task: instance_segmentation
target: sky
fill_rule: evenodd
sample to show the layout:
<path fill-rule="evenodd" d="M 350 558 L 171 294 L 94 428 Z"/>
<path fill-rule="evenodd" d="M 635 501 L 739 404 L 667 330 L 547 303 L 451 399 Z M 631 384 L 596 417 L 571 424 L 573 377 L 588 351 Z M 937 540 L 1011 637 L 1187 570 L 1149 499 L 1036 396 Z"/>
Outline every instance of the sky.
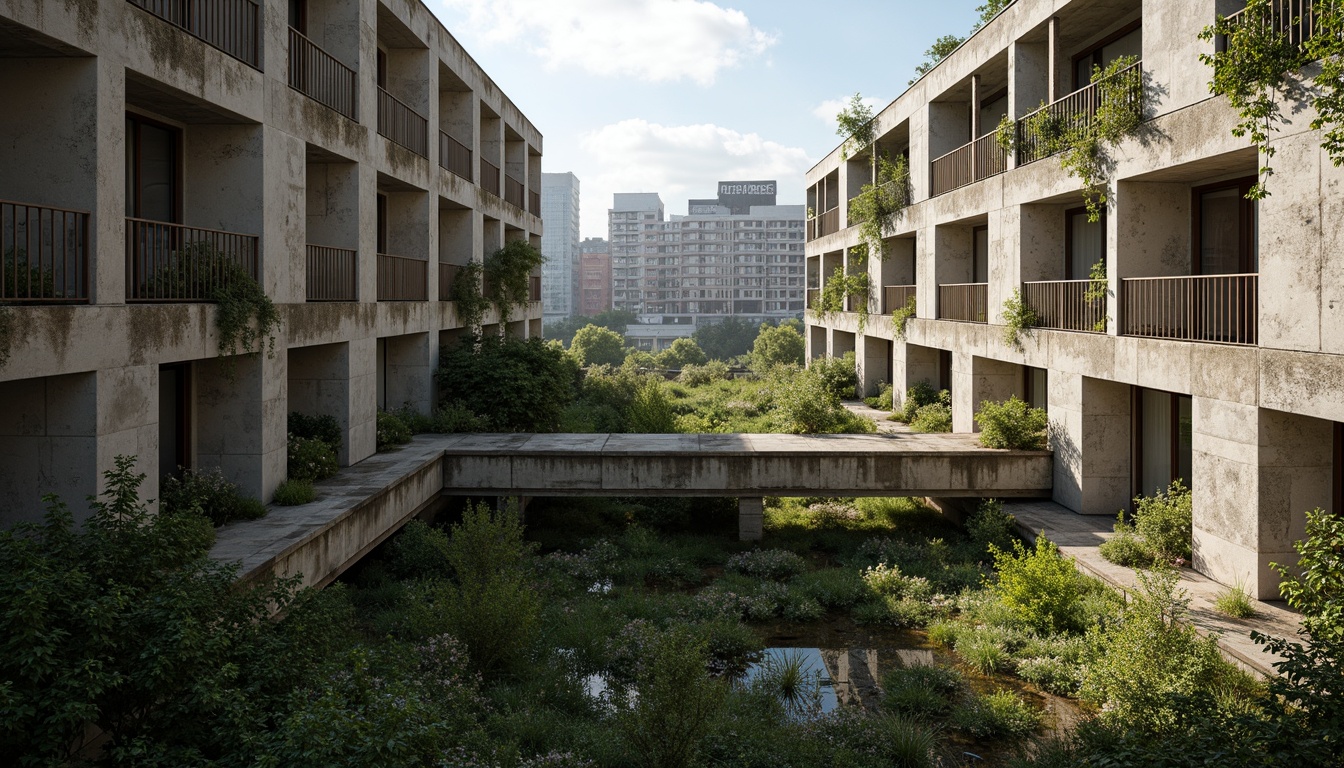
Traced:
<path fill-rule="evenodd" d="M 837 2 L 782 0 L 425 0 L 441 21 L 543 135 L 543 172 L 573 172 L 581 183 L 582 237 L 607 237 L 606 215 L 614 192 L 658 192 L 668 214 L 686 214 L 686 199 L 714 197 L 718 180 L 777 179 L 780 205 L 805 203 L 804 173 L 838 144 L 834 115 L 856 91 L 879 110 L 902 93 L 929 44 L 944 33 L 967 34 L 978 16 L 974 9 L 985 0 L 841 0 Z"/>

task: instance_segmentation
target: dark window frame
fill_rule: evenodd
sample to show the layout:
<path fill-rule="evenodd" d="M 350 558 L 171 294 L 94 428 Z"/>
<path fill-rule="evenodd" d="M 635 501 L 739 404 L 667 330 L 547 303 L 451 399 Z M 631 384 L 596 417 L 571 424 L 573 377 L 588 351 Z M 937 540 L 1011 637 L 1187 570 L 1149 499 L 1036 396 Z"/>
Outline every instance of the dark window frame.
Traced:
<path fill-rule="evenodd" d="M 387 87 L 387 53 L 381 48 L 376 48 L 376 86 L 386 91 Z"/>
<path fill-rule="evenodd" d="M 183 181 L 184 151 L 183 132 L 180 127 L 137 113 L 128 111 L 125 115 L 125 121 L 129 124 L 126 141 L 130 146 L 133 157 L 131 163 L 134 169 L 133 177 L 125 180 L 126 186 L 133 190 L 133 197 L 131 218 L 143 219 L 141 202 L 141 127 L 147 125 L 167 131 L 172 136 L 173 146 L 173 164 L 172 219 L 167 223 L 182 224 L 183 202 Z"/>
<path fill-rule="evenodd" d="M 1022 366 L 1022 382 L 1023 400 L 1031 406 L 1037 399 L 1033 379 L 1034 372 L 1044 372 L 1045 385 L 1039 399 L 1048 407 L 1049 375 L 1048 369 L 1030 366 Z"/>
<path fill-rule="evenodd" d="M 939 377 L 938 386 L 939 390 L 943 390 L 952 391 L 952 351 L 939 349 L 938 352 L 939 359 L 938 363 L 939 371 Z"/>
<path fill-rule="evenodd" d="M 1094 67 L 1102 66 L 1100 55 L 1104 47 L 1121 39 L 1142 27 L 1142 19 L 1136 19 L 1128 24 L 1089 47 L 1071 57 L 1071 77 L 1073 84 L 1072 92 L 1090 84 L 1090 74 L 1088 82 L 1079 83 L 1078 74 L 1078 63 L 1086 58 L 1092 58 L 1092 67 L 1089 67 L 1089 74 Z"/>
<path fill-rule="evenodd" d="M 387 196 L 379 192 L 376 196 L 376 253 L 387 254 L 387 233 L 388 227 Z"/>
<path fill-rule="evenodd" d="M 1258 177 L 1251 176 L 1191 187 L 1191 275 L 1203 275 L 1201 253 L 1202 233 L 1201 229 L 1202 209 L 1202 197 L 1206 194 L 1235 188 L 1239 193 L 1238 269 L 1241 274 L 1251 273 L 1251 256 L 1258 245 L 1255 241 L 1254 221 L 1257 214 L 1256 201 L 1246 198 L 1251 187 L 1258 182 Z"/>
<path fill-rule="evenodd" d="M 1167 485 L 1174 479 L 1182 479 L 1187 489 L 1192 486 L 1192 478 L 1180 478 L 1180 398 L 1192 399 L 1191 395 L 1187 395 L 1133 385 L 1131 389 L 1131 430 L 1132 458 L 1131 481 L 1132 495 L 1136 497 L 1150 494 L 1152 490 L 1143 487 L 1144 446 L 1143 431 L 1143 392 L 1148 391 L 1166 395 L 1170 398 L 1169 408 L 1170 420 L 1169 469 Z"/>
<path fill-rule="evenodd" d="M 1087 206 L 1082 206 L 1064 210 L 1065 248 L 1065 280 L 1072 280 L 1090 279 L 1090 275 L 1075 275 L 1073 271 L 1073 220 L 1076 215 L 1089 213 Z M 1107 239 L 1103 237 L 1102 244 L 1102 263 L 1108 265 L 1109 256 L 1107 246 Z M 1106 214 L 1104 210 L 1100 214 L 1099 222 L 1104 229 L 1106 225 Z"/>
<path fill-rule="evenodd" d="M 287 14 L 289 26 L 297 31 L 302 35 L 307 36 L 307 22 L 308 18 L 307 7 L 307 0 L 288 0 Z"/>
<path fill-rule="evenodd" d="M 971 283 L 988 283 L 988 274 L 981 276 L 977 275 L 977 255 L 975 251 L 978 240 L 977 237 L 979 232 L 984 231 L 986 234 L 986 250 L 985 259 L 986 273 L 989 269 L 990 246 L 988 235 L 989 226 L 985 225 L 976 225 L 971 228 L 971 240 L 972 244 L 971 263 Z"/>

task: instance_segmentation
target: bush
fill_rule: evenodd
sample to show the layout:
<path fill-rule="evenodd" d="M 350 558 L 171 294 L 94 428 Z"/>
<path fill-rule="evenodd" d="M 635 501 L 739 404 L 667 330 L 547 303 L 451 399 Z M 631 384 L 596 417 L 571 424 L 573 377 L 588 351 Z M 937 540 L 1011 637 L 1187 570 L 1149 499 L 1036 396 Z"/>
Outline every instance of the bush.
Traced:
<path fill-rule="evenodd" d="M 1154 554 L 1135 534 L 1132 526 L 1123 522 L 1123 512 L 1115 525 L 1115 535 L 1100 544 L 1098 550 L 1104 559 L 1122 566 L 1134 568 L 1147 568 L 1153 566 L 1155 559 Z"/>
<path fill-rule="evenodd" d="M 954 669 L 936 665 L 918 665 L 893 670 L 882 678 L 883 706 L 900 714 L 918 718 L 940 718 L 950 711 L 955 697 L 963 687 L 963 677 Z"/>
<path fill-rule="evenodd" d="M 913 431 L 923 433 L 947 433 L 952 431 L 952 415 L 950 402 L 941 402 L 920 406 L 908 424 Z M 943 390 L 943 395 L 948 394 Z"/>
<path fill-rule="evenodd" d="M 811 369 L 795 372 L 784 381 L 775 392 L 775 409 L 782 431 L 793 434 L 867 433 L 875 431 L 876 427 L 871 420 L 858 416 L 845 409 L 836 395 L 827 388 L 820 375 Z"/>
<path fill-rule="evenodd" d="M 399 445 L 408 444 L 412 439 L 412 433 L 410 428 L 403 419 L 394 413 L 380 410 L 377 414 L 376 421 L 376 446 L 378 451 L 383 451 Z"/>
<path fill-rule="evenodd" d="M 723 706 L 727 693 L 726 683 L 710 676 L 707 670 L 708 655 L 705 645 L 684 628 L 673 628 L 656 635 L 644 644 L 645 655 L 636 666 L 634 686 L 638 696 L 613 695 L 609 701 L 617 708 L 616 723 L 636 762 L 655 768 L 682 768 L 693 765 L 700 745 Z"/>
<path fill-rule="evenodd" d="M 703 365 L 708 361 L 707 357 L 696 342 L 690 338 L 679 338 L 674 340 L 668 349 L 664 350 L 655 356 L 655 361 L 659 367 L 667 369 L 680 369 L 688 365 Z"/>
<path fill-rule="evenodd" d="M 569 348 L 569 354 L 580 368 L 597 365 L 620 366 L 626 357 L 626 351 L 623 337 L 614 331 L 600 326 L 590 324 L 576 332 Z"/>
<path fill-rule="evenodd" d="M 1075 696 L 1080 683 L 1082 671 L 1082 665 L 1057 656 L 1031 657 L 1019 660 L 1016 666 L 1017 676 L 1036 685 L 1043 690 L 1062 696 Z"/>
<path fill-rule="evenodd" d="M 160 505 L 173 514 L 187 514 L 194 510 L 204 515 L 217 527 L 232 521 L 258 519 L 266 514 L 266 507 L 258 500 L 242 495 L 237 486 L 224 478 L 220 469 L 203 471 L 182 470 L 180 476 L 171 476 L 163 480 L 160 491 Z"/>
<path fill-rule="evenodd" d="M 442 404 L 456 404 L 477 415 L 488 418 L 492 429 L 510 432 L 545 432 L 554 431 L 565 408 L 575 399 L 579 368 L 559 343 L 548 343 L 535 338 L 524 340 L 491 336 L 477 340 L 467 339 L 441 354 L 441 365 L 435 375 Z"/>
<path fill-rule="evenodd" d="M 273 499 L 274 503 L 280 506 L 295 506 L 309 503 L 315 500 L 316 494 L 313 484 L 310 480 L 302 480 L 290 478 L 279 485 L 275 491 Z"/>
<path fill-rule="evenodd" d="M 826 357 L 814 359 L 808 367 L 819 376 L 826 391 L 841 399 L 850 399 L 855 397 L 858 383 L 855 352 L 845 352 L 842 358 Z"/>
<path fill-rule="evenodd" d="M 1018 540 L 1016 533 L 1017 529 L 1015 516 L 1003 511 L 1003 504 L 1001 500 L 993 499 L 985 499 L 978 506 L 975 512 L 967 519 L 966 528 L 971 542 L 977 545 L 981 554 L 989 554 L 991 546 L 1001 550 L 1009 549 Z"/>
<path fill-rule="evenodd" d="M 335 475 L 339 468 L 337 458 L 333 447 L 322 439 L 307 438 L 292 434 L 288 437 L 287 458 L 287 473 L 290 479 L 310 482 L 324 479 Z"/>
<path fill-rule="evenodd" d="M 1147 567 L 1154 564 L 1170 564 L 1183 565 L 1191 559 L 1192 521 L 1191 492 L 1177 479 L 1165 490 L 1151 496 L 1135 498 L 1134 521 L 1132 525 L 1126 523 L 1122 512 L 1114 528 L 1116 535 L 1101 545 L 1100 554 L 1109 561 L 1129 567 Z"/>
<path fill-rule="evenodd" d="M 779 549 L 756 549 L 734 555 L 727 560 L 727 570 L 739 573 L 756 578 L 774 580 L 786 580 L 804 572 L 806 565 L 802 558 L 790 551 Z"/>
<path fill-rule="evenodd" d="M 730 370 L 728 364 L 719 360 L 711 360 L 703 365 L 683 365 L 676 381 L 682 384 L 693 387 L 704 385 L 729 378 Z"/>
<path fill-rule="evenodd" d="M 965 702 L 953 715 L 952 722 L 956 728 L 977 739 L 1019 739 L 1028 735 L 1040 725 L 1041 719 L 1040 713 L 1033 709 L 1016 694 L 1009 690 L 1000 690 L 983 696 L 978 695 Z"/>
<path fill-rule="evenodd" d="M 825 608 L 835 610 L 849 609 L 867 596 L 867 586 L 855 570 L 847 568 L 832 568 L 808 572 L 801 575 L 790 585 L 791 592 L 797 592 L 812 598 Z"/>
<path fill-rule="evenodd" d="M 805 341 L 800 331 L 792 324 L 787 323 L 774 326 L 762 323 L 750 354 L 750 369 L 760 375 L 764 375 L 777 365 L 803 366 L 805 360 Z"/>
<path fill-rule="evenodd" d="M 676 433 L 676 418 L 666 394 L 662 383 L 654 379 L 648 379 L 637 391 L 628 411 L 626 430 L 631 433 L 650 434 Z"/>
<path fill-rule="evenodd" d="M 1031 407 L 1014 395 L 1002 403 L 982 401 L 980 411 L 973 417 L 981 429 L 980 441 L 985 447 L 997 449 L 1037 450 L 1046 448 L 1048 418 L 1045 410 Z"/>
<path fill-rule="evenodd" d="M 1081 601 L 1084 584 L 1072 561 L 1061 556 L 1054 543 L 1039 534 L 1033 550 L 1029 551 L 1017 540 L 1012 553 L 991 545 L 990 550 L 993 556 L 998 577 L 991 589 L 997 598 L 1024 624 L 1045 634 L 1082 630 Z"/>
<path fill-rule="evenodd" d="M 892 418 L 895 420 L 907 423 L 913 421 L 921 407 L 942 402 L 950 404 L 950 394 L 945 389 L 941 392 L 926 382 L 920 382 L 907 389 L 900 412 L 894 412 Z"/>
<path fill-rule="evenodd" d="M 308 439 L 314 439 L 323 441 L 332 447 L 333 451 L 338 450 L 343 443 L 341 426 L 335 417 L 328 415 L 309 416 L 299 412 L 291 412 L 288 417 L 287 424 L 287 430 L 289 434 Z"/>
<path fill-rule="evenodd" d="M 932 595 L 932 590 L 926 578 L 903 575 L 899 567 L 883 563 L 873 567 L 865 568 L 862 572 L 863 581 L 874 596 L 901 599 L 928 600 Z"/>
<path fill-rule="evenodd" d="M 388 544 L 386 568 L 390 575 L 400 580 L 446 578 L 452 574 L 452 566 L 449 556 L 450 541 L 448 536 L 443 530 L 431 526 L 420 520 L 412 520 L 404 526 Z"/>
<path fill-rule="evenodd" d="M 864 402 L 870 407 L 880 410 L 889 411 L 893 410 L 893 403 L 894 393 L 892 385 L 888 384 L 884 384 L 878 396 L 865 398 Z"/>

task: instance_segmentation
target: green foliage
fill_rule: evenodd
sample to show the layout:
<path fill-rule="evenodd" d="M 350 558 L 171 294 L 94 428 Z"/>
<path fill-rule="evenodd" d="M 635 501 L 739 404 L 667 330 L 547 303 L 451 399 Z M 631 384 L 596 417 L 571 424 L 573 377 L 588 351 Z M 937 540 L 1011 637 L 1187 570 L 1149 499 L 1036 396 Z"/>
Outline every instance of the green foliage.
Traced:
<path fill-rule="evenodd" d="M 950 406 L 950 393 L 945 390 L 939 391 L 927 382 L 918 382 L 906 391 L 901 411 L 892 415 L 895 420 L 907 423 L 913 421 L 919 409 L 924 406 L 941 403 L 946 403 Z"/>
<path fill-rule="evenodd" d="M 1026 737 L 1041 724 L 1041 714 L 1026 703 L 1019 695 L 1009 690 L 1000 690 L 984 695 L 974 695 L 953 713 L 952 722 L 956 728 L 975 738 L 988 740 L 1001 739 L 1020 739 Z"/>
<path fill-rule="evenodd" d="M 955 35 L 950 34 L 939 37 L 924 53 L 924 61 L 915 67 L 915 75 L 907 84 L 912 85 L 925 74 L 930 71 L 944 58 L 959 47 L 965 38 Z"/>
<path fill-rule="evenodd" d="M 950 392 L 946 390 L 937 391 L 936 400 L 917 406 L 907 422 L 913 431 L 923 433 L 944 433 L 952 431 L 952 416 L 950 398 Z M 918 401 L 913 397 L 908 395 L 903 415 L 910 410 L 910 403 Z M 914 392 L 915 388 L 910 391 Z"/>
<path fill-rule="evenodd" d="M 316 499 L 316 492 L 311 480 L 295 479 L 291 477 L 280 484 L 274 493 L 273 502 L 279 506 L 295 506 L 310 503 Z"/>
<path fill-rule="evenodd" d="M 289 434 L 300 437 L 320 440 L 328 444 L 334 449 L 339 449 L 343 441 L 342 436 L 342 428 L 335 417 L 328 415 L 309 416 L 299 412 L 295 411 L 289 414 L 287 422 L 287 430 Z"/>
<path fill-rule="evenodd" d="M 774 580 L 787 580 L 803 572 L 807 566 L 801 557 L 791 551 L 780 549 L 757 549 L 734 555 L 729 558 L 726 566 L 728 570 L 756 578 Z"/>
<path fill-rule="evenodd" d="M 1289 605 L 1302 614 L 1302 627 L 1313 640 L 1319 643 L 1344 643 L 1344 516 L 1317 509 L 1307 512 L 1306 538 L 1295 545 L 1300 557 L 1296 568 L 1297 576 L 1285 566 L 1274 565 L 1284 579 L 1280 585 L 1280 592 Z"/>
<path fill-rule="evenodd" d="M 719 360 L 711 360 L 703 365 L 683 365 L 677 379 L 678 383 L 693 387 L 706 385 L 718 381 L 729 380 L 730 370 L 727 364 Z"/>
<path fill-rule="evenodd" d="M 1089 282 L 1084 294 L 1084 299 L 1090 307 L 1098 303 L 1104 303 L 1109 293 L 1107 269 L 1105 260 L 1101 259 L 1094 263 L 1089 269 Z M 1106 331 L 1106 316 L 1104 306 L 1101 315 L 1093 327 L 1093 331 L 1100 333 Z"/>
<path fill-rule="evenodd" d="M 848 311 L 846 302 L 852 299 L 853 310 L 860 316 L 860 330 L 862 328 L 868 313 L 869 295 L 871 280 L 866 268 L 856 270 L 846 275 L 844 267 L 838 265 L 832 275 L 825 280 L 821 290 L 809 309 L 816 320 L 823 321 L 836 314 Z"/>
<path fill-rule="evenodd" d="M 378 410 L 376 418 L 376 446 L 378 451 L 383 451 L 411 442 L 413 435 L 411 429 L 397 412 Z"/>
<path fill-rule="evenodd" d="M 1024 624 L 1042 633 L 1072 632 L 1083 629 L 1081 610 L 1083 583 L 1072 561 L 1061 556 L 1055 544 L 1042 536 L 1038 536 L 1033 550 L 1028 550 L 1018 541 L 1014 541 L 1012 553 L 993 545 L 989 547 L 998 576 L 991 588 L 994 595 Z"/>
<path fill-rule="evenodd" d="M 500 312 L 501 322 L 508 322 L 514 307 L 526 306 L 530 297 L 529 276 L 544 263 L 544 257 L 539 249 L 526 240 L 517 239 L 510 241 L 484 259 L 482 271 L 486 298 L 494 303 Z"/>
<path fill-rule="evenodd" d="M 878 410 L 891 411 L 893 407 L 894 390 L 891 384 L 883 384 L 878 396 L 865 398 L 864 401 L 868 406 Z"/>
<path fill-rule="evenodd" d="M 750 368 L 758 374 L 763 374 L 778 365 L 803 365 L 805 357 L 805 343 L 802 334 L 791 323 L 772 326 L 763 323 L 753 345 L 750 360 Z"/>
<path fill-rule="evenodd" d="M 698 326 L 692 337 L 710 360 L 729 361 L 749 353 L 759 332 L 758 326 L 742 318 L 730 315 L 721 322 Z"/>
<path fill-rule="evenodd" d="M 1011 514 L 1004 511 L 1002 501 L 995 499 L 984 499 L 966 521 L 967 533 L 971 542 L 975 544 L 980 553 L 985 554 L 1009 549 L 1018 541 L 1016 533 L 1016 518 Z"/>
<path fill-rule="evenodd" d="M 1191 559 L 1192 521 L 1191 492 L 1178 479 L 1167 489 L 1150 496 L 1135 498 L 1134 525 L 1127 524 L 1122 513 L 1115 526 L 1116 535 L 1102 544 L 1099 550 L 1103 557 L 1115 563 L 1129 567 L 1147 567 L 1154 564 L 1183 564 Z"/>
<path fill-rule="evenodd" d="M 849 155 L 861 152 L 873 143 L 875 136 L 875 128 L 872 108 L 866 104 L 861 95 L 856 92 L 845 107 L 836 116 L 837 126 L 836 133 L 844 140 L 841 149 L 842 159 L 847 159 Z"/>
<path fill-rule="evenodd" d="M 1246 591 L 1243 584 L 1239 584 L 1223 590 L 1215 597 L 1214 606 L 1220 612 L 1231 617 L 1243 619 L 1253 616 L 1256 612 L 1254 601 Z"/>
<path fill-rule="evenodd" d="M 1014 288 L 1011 296 L 1003 302 L 1001 314 L 1004 322 L 1003 339 L 1006 344 L 1016 349 L 1022 349 L 1021 336 L 1029 333 L 1039 322 L 1038 317 L 1034 309 L 1028 305 L 1022 296 L 1020 289 Z"/>
<path fill-rule="evenodd" d="M 979 15 L 979 19 L 976 25 L 976 29 L 988 22 L 1014 2 L 1014 0 L 986 0 L 986 2 L 976 8 L 976 11 Z"/>
<path fill-rule="evenodd" d="M 894 669 L 882 678 L 883 707 L 902 715 L 922 719 L 932 719 L 947 715 L 951 710 L 957 696 L 964 688 L 964 679 L 955 669 L 929 664 Z"/>
<path fill-rule="evenodd" d="M 482 432 L 488 431 L 490 427 L 489 420 L 474 413 L 466 407 L 458 403 L 443 403 L 428 416 L 422 415 L 407 406 L 398 410 L 397 415 L 414 434 L 430 433 L 435 434 L 444 434 Z"/>
<path fill-rule="evenodd" d="M 233 521 L 258 519 L 266 514 L 265 506 L 259 501 L 243 495 L 235 484 L 225 479 L 219 469 L 204 471 L 181 469 L 178 475 L 164 478 L 161 484 L 159 500 L 161 507 L 173 514 L 186 515 L 194 512 L 203 515 L 217 527 Z"/>
<path fill-rule="evenodd" d="M 473 261 L 461 266 L 450 288 L 449 299 L 455 303 L 455 311 L 462 325 L 469 329 L 478 329 L 490 304 L 490 299 L 485 296 L 483 290 L 483 278 L 484 268 L 481 262 Z"/>
<path fill-rule="evenodd" d="M 892 311 L 891 319 L 893 328 L 896 338 L 903 340 L 906 338 L 906 332 L 909 320 L 915 317 L 917 312 L 917 304 L 915 296 L 911 296 L 907 301 L 905 305 L 897 308 Z"/>
<path fill-rule="evenodd" d="M 1138 573 L 1139 584 L 1120 620 L 1106 627 L 1095 627 L 1088 633 L 1092 650 L 1081 688 L 1082 698 L 1106 706 L 1101 715 L 1104 721 L 1126 724 L 1159 733 L 1171 730 L 1183 719 L 1182 702 L 1214 688 L 1227 671 L 1213 640 L 1200 638 L 1195 629 L 1186 622 L 1188 600 L 1177 587 L 1178 575 L 1170 569 Z"/>
<path fill-rule="evenodd" d="M 626 353 L 623 336 L 606 328 L 590 324 L 578 330 L 574 336 L 569 348 L 569 353 L 579 367 L 587 367 L 593 365 L 620 366 L 625 359 Z"/>
<path fill-rule="evenodd" d="M 90 504 L 91 515 L 78 527 L 66 506 L 50 496 L 44 524 L 22 524 L 0 534 L 0 677 L 0 752 L 16 765 L 80 765 L 89 733 L 100 733 L 107 763 L 147 765 L 203 764 L 208 756 L 238 753 L 265 728 L 269 711 L 282 707 L 293 685 L 310 672 L 327 627 L 314 636 L 289 635 L 285 627 L 267 620 L 274 608 L 303 614 L 291 583 L 237 583 L 237 565 L 224 565 L 207 556 L 212 530 L 202 517 L 166 510 L 152 515 L 137 495 L 144 476 L 133 472 L 134 458 L 118 456 L 114 468 L 104 473 L 105 492 Z"/>
<path fill-rule="evenodd" d="M 848 351 L 841 358 L 829 357 L 816 358 L 811 363 L 809 369 L 819 376 L 826 390 L 842 400 L 855 397 L 858 382 L 856 357 L 854 351 Z"/>
<path fill-rule="evenodd" d="M 1004 402 L 983 401 L 979 412 L 973 417 L 981 429 L 980 442 L 986 448 L 1020 450 L 1040 450 L 1046 448 L 1048 420 L 1046 410 L 1032 407 L 1014 395 Z"/>
<path fill-rule="evenodd" d="M 902 154 L 891 159 L 884 153 L 875 153 L 873 158 L 875 183 L 863 185 L 859 194 L 850 200 L 849 207 L 850 222 L 859 225 L 860 238 L 870 251 L 878 254 L 880 258 L 885 258 L 884 237 L 891 232 L 895 222 L 904 212 L 913 200 L 908 159 Z"/>
<path fill-rule="evenodd" d="M 781 429 L 790 434 L 864 433 L 876 431 L 875 425 L 868 419 L 857 416 L 844 408 L 839 398 L 828 386 L 825 380 L 810 368 L 795 373 L 777 386 L 775 393 L 775 409 Z"/>
<path fill-rule="evenodd" d="M 667 369 L 680 369 L 687 365 L 704 365 L 708 360 L 706 354 L 692 338 L 679 338 L 674 340 L 668 349 L 664 350 L 655 356 L 655 362 L 661 367 Z"/>
<path fill-rule="evenodd" d="M 710 676 L 707 670 L 707 650 L 705 644 L 684 628 L 675 627 L 657 634 L 645 647 L 646 656 L 636 669 L 634 688 L 639 694 L 635 697 L 615 696 L 611 699 L 617 708 L 616 725 L 629 746 L 634 761 L 650 768 L 683 768 L 694 764 L 700 743 L 723 706 L 727 691 L 725 683 Z"/>
<path fill-rule="evenodd" d="M 441 365 L 435 376 L 442 404 L 455 404 L 489 420 L 493 429 L 512 432 L 554 432 L 564 410 L 575 398 L 579 369 L 559 344 L 530 339 L 489 337 L 460 344 L 441 354 Z"/>
<path fill-rule="evenodd" d="M 650 377 L 636 392 L 627 417 L 627 431 L 631 433 L 646 434 L 663 434 L 676 432 L 676 418 L 662 383 L 656 379 Z"/>
<path fill-rule="evenodd" d="M 548 339 L 560 340 L 567 349 L 578 330 L 589 325 L 594 325 L 609 329 L 623 337 L 628 326 L 636 322 L 636 315 L 629 310 L 617 309 L 610 309 L 593 316 L 578 315 L 547 321 L 543 329 L 544 336 Z"/>
<path fill-rule="evenodd" d="M 301 437 L 291 433 L 287 442 L 287 471 L 290 479 L 312 482 L 330 477 L 338 471 L 339 467 L 336 453 L 328 443 L 319 439 Z"/>

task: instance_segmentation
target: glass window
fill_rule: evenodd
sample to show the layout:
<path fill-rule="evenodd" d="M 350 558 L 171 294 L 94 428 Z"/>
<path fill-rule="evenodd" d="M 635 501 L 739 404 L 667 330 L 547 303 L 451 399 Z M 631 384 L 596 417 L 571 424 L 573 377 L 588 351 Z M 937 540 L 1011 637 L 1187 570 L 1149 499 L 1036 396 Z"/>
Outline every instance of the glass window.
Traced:
<path fill-rule="evenodd" d="M 1024 399 L 1028 405 L 1034 408 L 1047 409 L 1048 405 L 1048 373 L 1046 369 L 1027 366 L 1023 368 L 1024 376 Z"/>
<path fill-rule="evenodd" d="M 1249 178 L 1195 189 L 1194 193 L 1195 241 L 1195 274 L 1228 274 L 1258 272 L 1258 202 L 1244 197 L 1256 179 Z"/>
<path fill-rule="evenodd" d="M 178 190 L 178 134 L 175 129 L 145 120 L 129 114 L 126 119 L 127 162 L 126 185 L 126 216 L 164 222 L 176 222 Z"/>
<path fill-rule="evenodd" d="M 974 228 L 973 233 L 973 266 L 971 282 L 976 283 L 988 282 L 988 263 L 989 251 L 988 228 L 983 226 Z"/>
<path fill-rule="evenodd" d="M 1119 37 L 1113 38 L 1082 53 L 1074 59 L 1074 90 L 1090 85 L 1094 67 L 1104 69 L 1115 60 L 1124 56 L 1142 57 L 1142 28 L 1137 26 L 1131 30 L 1126 32 Z"/>
<path fill-rule="evenodd" d="M 1099 262 L 1105 263 L 1106 255 L 1106 226 L 1104 212 L 1097 222 L 1089 221 L 1086 209 L 1073 209 L 1066 212 L 1066 279 L 1075 280 L 1088 279 L 1092 266 Z"/>
<path fill-rule="evenodd" d="M 1136 495 L 1149 495 L 1165 489 L 1173 480 L 1180 479 L 1189 488 L 1192 471 L 1192 399 L 1188 396 L 1140 388 L 1136 400 L 1137 411 L 1135 441 L 1137 476 Z"/>

